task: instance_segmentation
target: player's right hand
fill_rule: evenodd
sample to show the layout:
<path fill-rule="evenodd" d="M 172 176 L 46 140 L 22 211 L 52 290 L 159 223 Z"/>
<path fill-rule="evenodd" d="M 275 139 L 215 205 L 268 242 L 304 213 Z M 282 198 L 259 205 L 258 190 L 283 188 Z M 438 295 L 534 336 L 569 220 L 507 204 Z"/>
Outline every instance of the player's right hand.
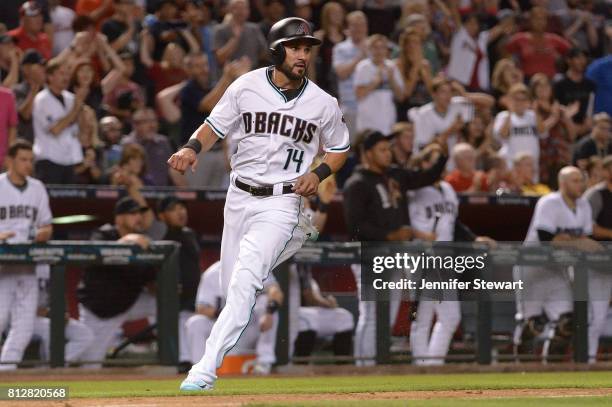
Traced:
<path fill-rule="evenodd" d="M 197 156 L 194 150 L 190 148 L 183 148 L 176 152 L 170 157 L 167 162 L 170 167 L 182 174 L 190 167 L 193 173 L 197 165 Z"/>

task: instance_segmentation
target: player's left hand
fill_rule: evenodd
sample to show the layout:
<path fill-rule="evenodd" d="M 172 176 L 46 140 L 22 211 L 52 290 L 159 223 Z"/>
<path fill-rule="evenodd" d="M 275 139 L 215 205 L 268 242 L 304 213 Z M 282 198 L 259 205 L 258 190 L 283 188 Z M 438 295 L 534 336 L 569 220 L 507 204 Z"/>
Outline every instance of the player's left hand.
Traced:
<path fill-rule="evenodd" d="M 11 231 L 6 231 L 8 232 L 0 232 L 0 241 L 3 241 L 10 238 L 15 236 L 15 233 Z"/>
<path fill-rule="evenodd" d="M 273 322 L 273 318 L 272 314 L 266 313 L 261 317 L 259 322 L 260 330 L 261 332 L 265 332 L 272 328 Z"/>
<path fill-rule="evenodd" d="M 308 197 L 316 194 L 318 189 L 319 183 L 319 178 L 315 173 L 310 172 L 299 177 L 296 182 L 292 189 L 296 194 L 306 197 Z"/>
<path fill-rule="evenodd" d="M 476 236 L 475 242 L 484 243 L 491 247 L 496 247 L 497 243 L 495 240 L 487 236 L 478 236 L 477 238 Z"/>

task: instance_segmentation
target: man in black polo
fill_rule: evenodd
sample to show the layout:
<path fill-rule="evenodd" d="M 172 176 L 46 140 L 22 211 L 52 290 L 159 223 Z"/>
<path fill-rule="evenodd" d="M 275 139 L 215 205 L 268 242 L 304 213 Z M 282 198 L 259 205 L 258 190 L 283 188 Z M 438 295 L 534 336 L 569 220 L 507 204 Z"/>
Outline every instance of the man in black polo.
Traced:
<path fill-rule="evenodd" d="M 600 337 L 605 327 L 612 290 L 612 276 L 608 270 L 601 271 L 595 270 L 590 270 L 589 277 L 589 295 L 590 299 L 589 313 L 589 354 L 590 362 L 595 362 Z M 592 208 L 593 230 L 593 237 L 600 241 L 612 241 L 612 155 L 608 155 L 603 159 L 604 175 L 605 181 L 592 187 L 586 191 L 585 196 Z"/>
<path fill-rule="evenodd" d="M 191 367 L 189 351 L 186 340 L 185 323 L 195 312 L 196 294 L 201 275 L 200 266 L 200 246 L 196 233 L 187 226 L 188 214 L 186 204 L 171 195 L 160 200 L 158 204 L 158 218 L 167 226 L 163 239 L 175 241 L 181 243 L 179 255 L 180 270 L 179 281 L 179 299 L 180 303 L 179 324 L 179 373 L 187 373 Z"/>
<path fill-rule="evenodd" d="M 78 292 L 80 320 L 90 328 L 96 339 L 93 343 L 81 356 L 81 361 L 102 361 L 117 332 L 125 321 L 148 317 L 150 323 L 154 320 L 156 313 L 156 298 L 148 292 L 147 287 L 152 284 L 156 276 L 156 270 L 150 266 L 136 265 L 97 265 L 86 268 Z M 136 244 L 145 249 L 149 246 L 149 239 L 143 233 L 146 213 L 149 209 L 143 206 L 131 197 L 124 197 L 115 204 L 114 224 L 105 224 L 93 232 L 90 240 L 99 241 L 114 241 L 129 244 Z M 96 368 L 102 367 L 99 362 L 85 367 Z"/>
<path fill-rule="evenodd" d="M 593 128 L 590 135 L 584 137 L 576 143 L 572 160 L 573 164 L 585 171 L 590 157 L 597 156 L 603 157 L 612 154 L 612 135 L 611 131 L 612 125 L 612 120 L 607 113 L 603 112 L 593 115 Z"/>

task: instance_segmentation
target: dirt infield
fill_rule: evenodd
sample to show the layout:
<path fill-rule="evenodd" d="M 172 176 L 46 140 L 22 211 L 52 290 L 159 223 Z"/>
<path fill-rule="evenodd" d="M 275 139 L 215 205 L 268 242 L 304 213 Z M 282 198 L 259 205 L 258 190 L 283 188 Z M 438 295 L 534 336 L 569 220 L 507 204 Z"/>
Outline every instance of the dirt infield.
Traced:
<path fill-rule="evenodd" d="M 247 395 L 233 396 L 216 396 L 212 395 L 180 397 L 141 397 L 72 399 L 67 401 L 45 402 L 44 405 L 50 407 L 148 407 L 185 406 L 198 406 L 202 405 L 220 407 L 224 406 L 233 407 L 251 403 L 285 402 L 290 403 L 311 401 L 312 402 L 329 400 L 352 401 L 383 400 L 403 400 L 458 399 L 516 398 L 525 397 L 574 397 L 597 396 L 612 396 L 612 388 L 592 389 L 573 389 L 562 388 L 558 389 L 529 389 L 434 391 L 386 392 L 352 393 L 334 393 L 310 395 L 302 394 Z M 18 403 L 0 402 L 0 406 L 41 407 L 41 401 L 34 401 L 26 402 L 22 401 Z"/>

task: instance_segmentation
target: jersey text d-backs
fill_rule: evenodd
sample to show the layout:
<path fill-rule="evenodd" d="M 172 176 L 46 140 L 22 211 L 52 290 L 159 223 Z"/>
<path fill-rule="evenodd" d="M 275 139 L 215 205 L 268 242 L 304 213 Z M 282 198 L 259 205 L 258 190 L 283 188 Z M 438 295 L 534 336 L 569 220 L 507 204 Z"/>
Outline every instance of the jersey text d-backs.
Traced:
<path fill-rule="evenodd" d="M 307 172 L 314 158 L 319 152 L 320 143 L 324 152 L 344 152 L 349 150 L 349 134 L 336 99 L 326 93 L 306 78 L 294 98 L 288 100 L 284 93 L 272 82 L 272 68 L 262 68 L 250 72 L 240 77 L 230 85 L 207 119 L 206 122 L 221 139 L 228 135 L 238 148 L 231 158 L 232 171 L 243 181 L 253 185 L 271 185 L 279 183 L 292 183 L 300 176 Z"/>

